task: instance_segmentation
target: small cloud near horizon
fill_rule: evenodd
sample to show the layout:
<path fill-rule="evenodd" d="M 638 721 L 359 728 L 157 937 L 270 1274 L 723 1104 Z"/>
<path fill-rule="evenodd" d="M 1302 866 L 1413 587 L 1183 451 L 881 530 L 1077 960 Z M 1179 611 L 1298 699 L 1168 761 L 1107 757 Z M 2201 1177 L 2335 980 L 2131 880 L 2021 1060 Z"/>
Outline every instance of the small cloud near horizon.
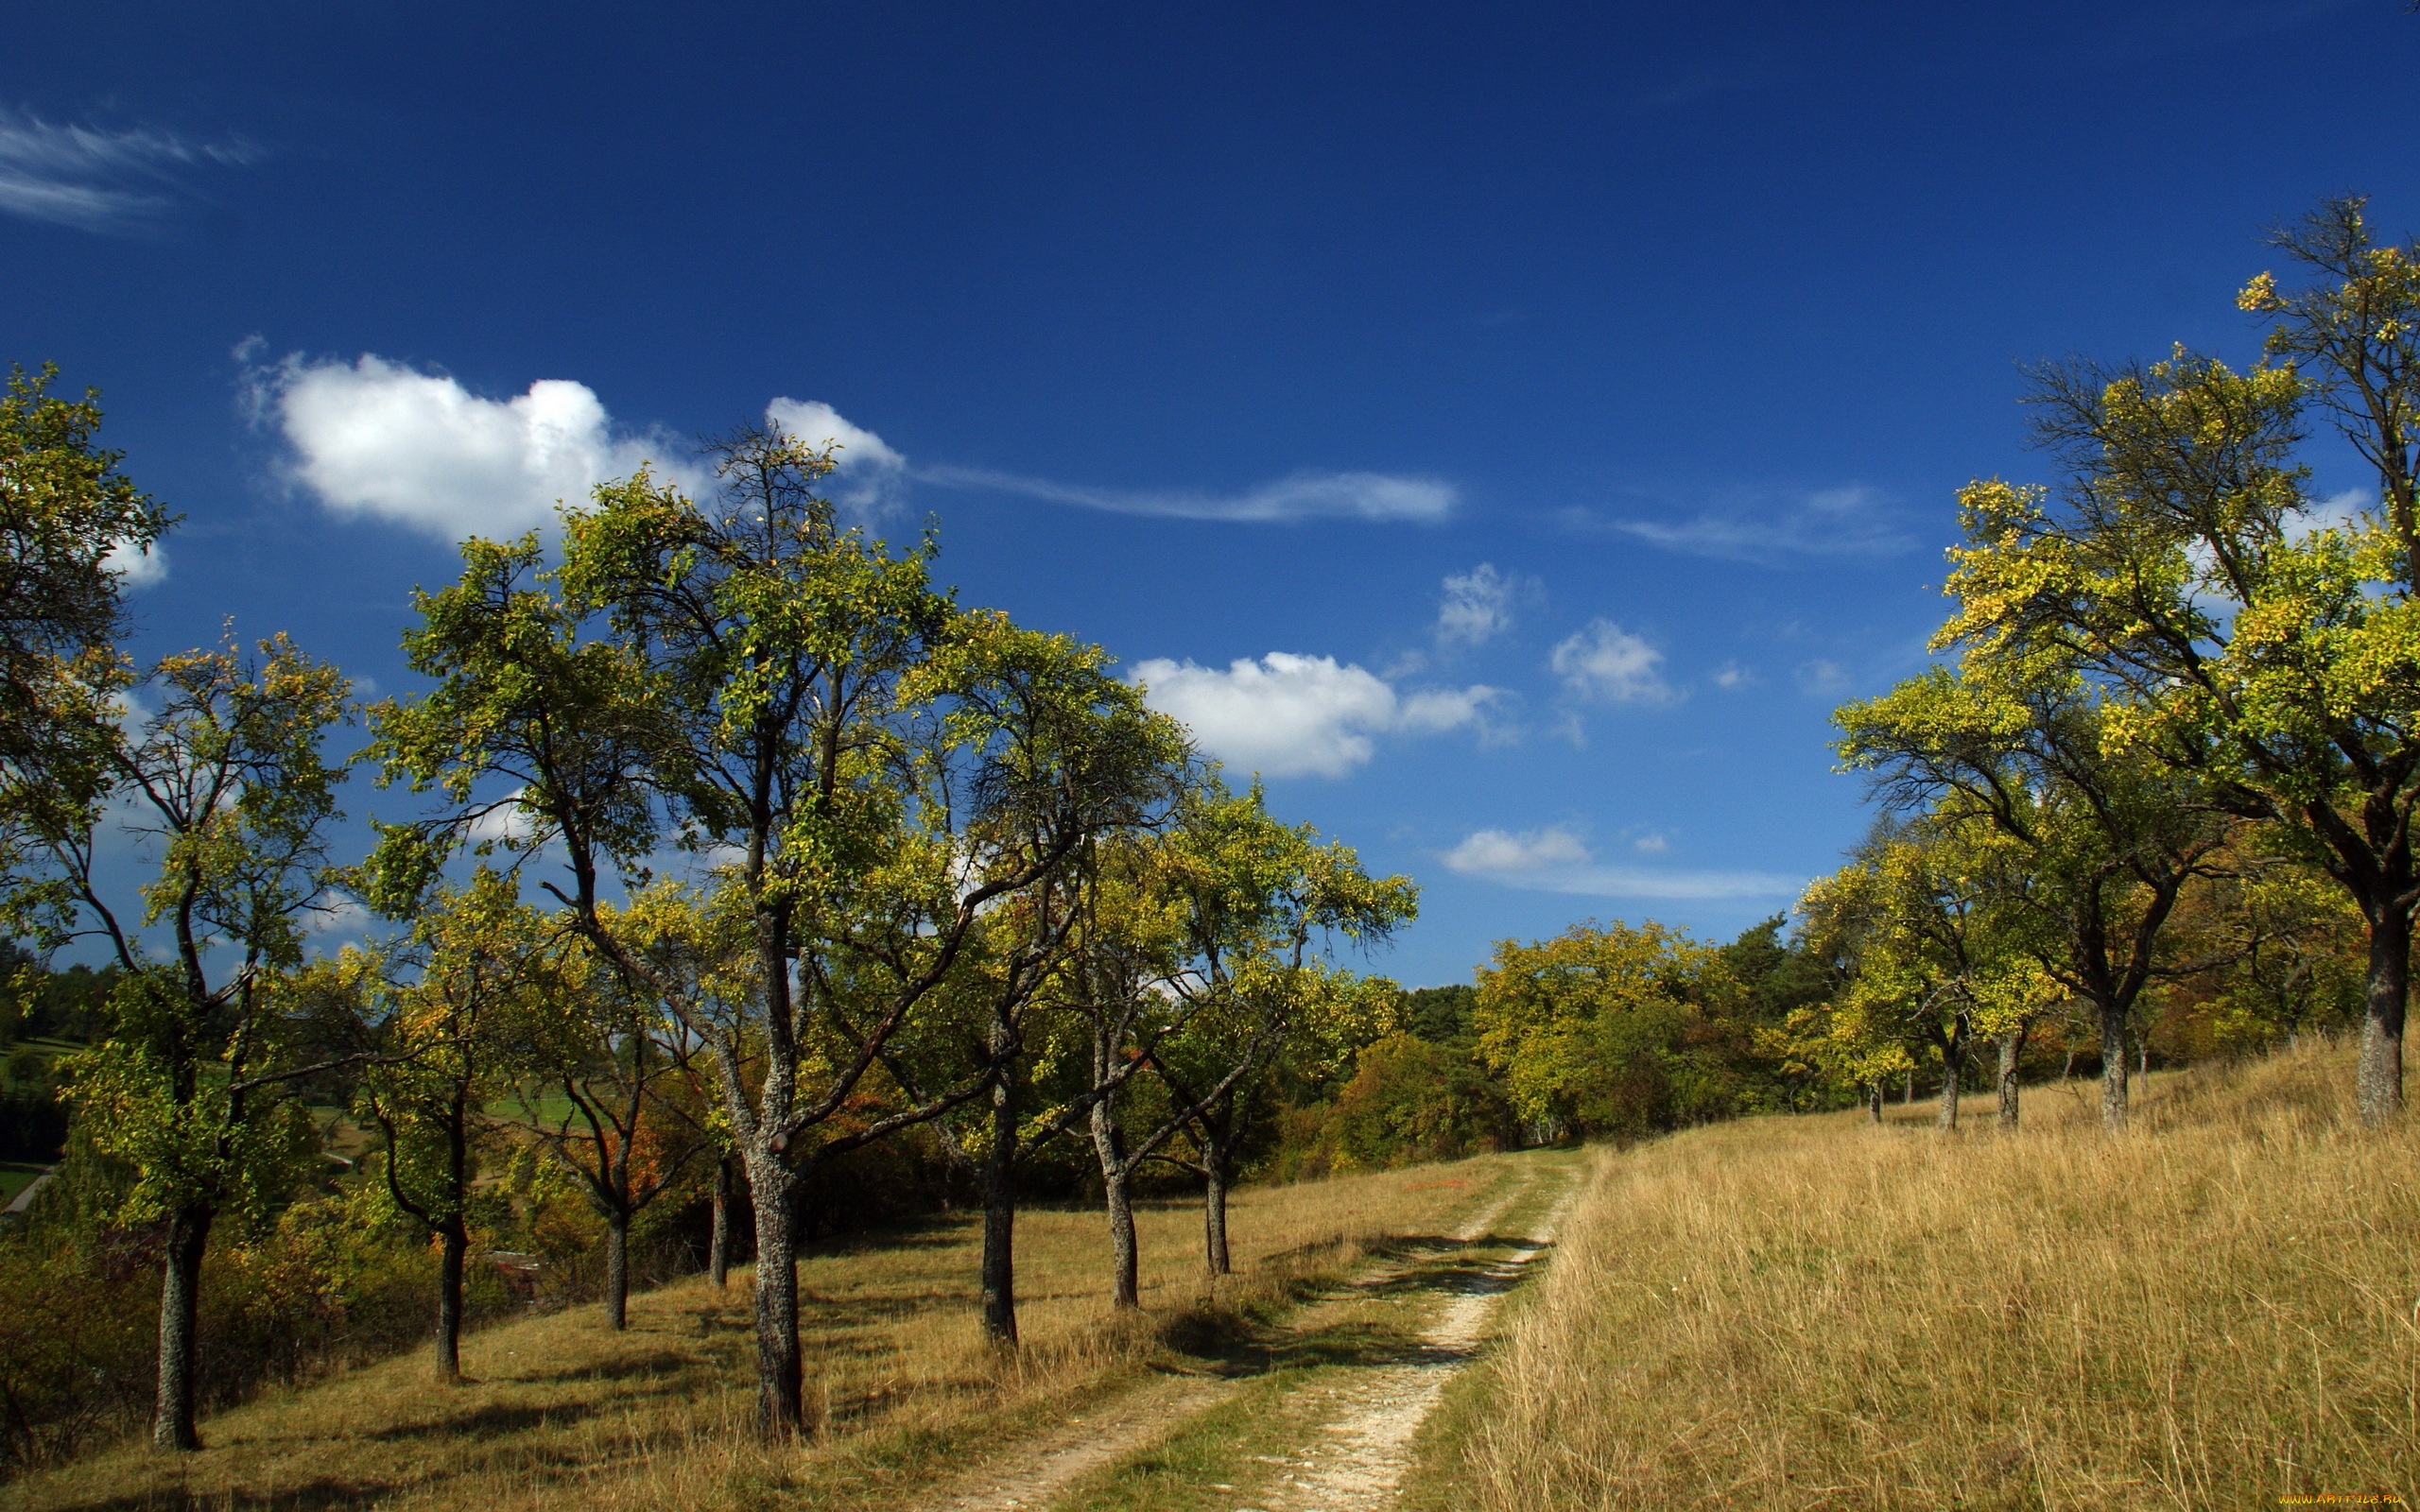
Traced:
<path fill-rule="evenodd" d="M 1611 866 L 1598 862 L 1591 849 L 1565 826 L 1549 826 L 1518 833 L 1492 827 L 1477 830 L 1439 857 L 1453 871 L 1527 890 L 1611 898 L 1693 901 L 1796 897 L 1802 882 L 1772 873 Z M 1661 835 L 1651 835 L 1633 843 L 1645 853 L 1660 853 L 1668 848 Z"/>

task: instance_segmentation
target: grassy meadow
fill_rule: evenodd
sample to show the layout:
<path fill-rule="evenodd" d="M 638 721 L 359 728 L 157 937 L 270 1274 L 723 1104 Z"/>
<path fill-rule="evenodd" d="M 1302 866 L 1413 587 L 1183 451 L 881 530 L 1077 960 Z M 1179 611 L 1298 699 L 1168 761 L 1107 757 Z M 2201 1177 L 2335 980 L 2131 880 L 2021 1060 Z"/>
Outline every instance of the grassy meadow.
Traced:
<path fill-rule="evenodd" d="M 2319 1044 L 2263 1060 L 2138 1079 L 2133 1131 L 2104 1138 L 2090 1083 L 2029 1089 L 2024 1128 L 2003 1136 L 1984 1114 L 1951 1137 L 1931 1128 L 1931 1106 L 1895 1107 L 1878 1129 L 1858 1113 L 1746 1120 L 1587 1156 L 1591 1171 L 1542 1275 L 1510 1297 L 1495 1351 L 1454 1384 L 1423 1436 L 1406 1512 L 1701 1508 L 1876 1509 L 2212 1509 L 2420 1491 L 2420 1120 L 2374 1136 L 2353 1119 L 2350 1049 Z M 1120 1319 L 1106 1306 L 1103 1221 L 1093 1211 L 1033 1211 L 1019 1222 L 1025 1349 L 997 1356 L 978 1337 L 973 1221 L 944 1220 L 813 1255 L 800 1268 L 815 1434 L 778 1451 L 753 1442 L 746 1278 L 718 1293 L 696 1279 L 633 1299 L 631 1332 L 605 1334 L 592 1307 L 519 1319 L 471 1337 L 469 1386 L 439 1388 L 418 1354 L 269 1397 L 207 1422 L 205 1452 L 179 1462 L 128 1445 L 0 1488 L 0 1506 L 119 1512 L 151 1508 L 900 1508 L 946 1504 L 954 1479 L 1041 1429 L 1072 1422 L 1153 1372 L 1253 1374 L 1254 1379 L 1144 1464 L 1093 1476 L 1084 1505 L 1201 1504 L 1262 1455 L 1344 1366 L 1297 1339 L 1294 1357 L 1245 1361 L 1277 1312 L 1380 1250 L 1410 1254 L 1545 1164 L 1525 1155 L 1244 1191 L 1234 1210 L 1239 1274 L 1208 1296 L 1200 1276 L 1198 1211 L 1173 1203 L 1142 1212 L 1147 1309 Z"/>
<path fill-rule="evenodd" d="M 2139 1079 L 2134 1130 L 2114 1142 L 2098 1132 L 2091 1085 L 2030 1090 L 2022 1130 L 2001 1137 L 1984 1117 L 1944 1138 L 1922 1104 L 1874 1129 L 1858 1114 L 1762 1119 L 1700 1129 L 1618 1154 L 1604 1150 L 1549 1270 L 1523 1300 L 1499 1352 L 1455 1403 L 1466 1425 L 1438 1473 L 1467 1486 L 1454 1504 L 1492 1512 L 1613 1508 L 2162 1509 L 2275 1506 L 2281 1497 L 2420 1492 L 2420 1121 L 2374 1136 L 2353 1119 L 2351 1049 L 2315 1046 L 2267 1060 Z"/>
<path fill-rule="evenodd" d="M 260 1400 L 204 1422 L 205 1451 L 178 1461 L 130 1443 L 0 1488 L 0 1507 L 98 1512 L 332 1507 L 606 1509 L 915 1506 L 945 1476 L 1024 1430 L 1063 1417 L 1153 1370 L 1215 1370 L 1253 1324 L 1385 1246 L 1449 1232 L 1518 1167 L 1517 1159 L 1485 1159 L 1236 1193 L 1230 1218 L 1236 1273 L 1210 1294 L 1202 1281 L 1199 1208 L 1171 1202 L 1140 1211 L 1145 1312 L 1120 1319 L 1108 1307 L 1106 1224 L 1097 1211 L 1036 1210 L 1018 1219 L 1022 1350 L 1002 1358 L 979 1336 L 976 1275 L 980 1220 L 945 1220 L 812 1254 L 799 1267 L 814 1435 L 792 1449 L 768 1450 L 752 1440 L 752 1348 L 746 1273 L 719 1293 L 697 1278 L 632 1297 L 628 1333 L 605 1333 L 595 1306 L 512 1321 L 465 1339 L 466 1386 L 438 1387 L 422 1353 Z"/>

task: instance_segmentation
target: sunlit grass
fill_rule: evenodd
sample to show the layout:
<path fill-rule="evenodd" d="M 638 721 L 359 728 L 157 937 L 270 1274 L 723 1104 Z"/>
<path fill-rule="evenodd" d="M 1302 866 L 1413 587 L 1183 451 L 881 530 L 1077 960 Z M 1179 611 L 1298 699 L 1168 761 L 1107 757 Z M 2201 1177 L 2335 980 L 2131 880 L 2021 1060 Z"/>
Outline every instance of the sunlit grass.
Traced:
<path fill-rule="evenodd" d="M 614 1508 L 916 1505 L 919 1487 L 1030 1423 L 1072 1411 L 1148 1367 L 1203 1368 L 1167 1341 L 1213 1349 L 1236 1314 L 1279 1307 L 1303 1286 L 1350 1268 L 1374 1243 L 1445 1231 L 1498 1180 L 1506 1162 L 1481 1160 L 1442 1180 L 1437 1166 L 1238 1193 L 1231 1220 L 1238 1272 L 1209 1297 L 1201 1276 L 1199 1210 L 1184 1205 L 1147 1208 L 1141 1214 L 1146 1313 L 1121 1319 L 1108 1308 L 1106 1225 L 1094 1211 L 1029 1211 L 1018 1222 L 1023 1349 L 1005 1358 L 984 1344 L 977 1323 L 976 1222 L 952 1219 L 809 1258 L 800 1267 L 814 1436 L 794 1448 L 768 1449 L 752 1439 L 752 1345 L 746 1275 L 722 1293 L 695 1279 L 633 1299 L 628 1334 L 602 1332 L 595 1307 L 498 1326 L 466 1340 L 463 1362 L 475 1383 L 448 1390 L 430 1383 L 424 1358 L 400 1359 L 229 1412 L 205 1424 L 206 1452 L 171 1461 L 129 1445 L 0 1490 L 0 1504 L 36 1508 L 247 1507 Z"/>
<path fill-rule="evenodd" d="M 1947 1139 L 1909 1122 L 1875 1130 L 1855 1116 L 1747 1121 L 1601 1156 L 1591 1194 L 1565 1228 L 1551 1268 L 1478 1387 L 1483 1403 L 1457 1457 L 1478 1508 L 2222 1508 L 2275 1504 L 2278 1495 L 2420 1491 L 2420 1128 L 2365 1133 L 2352 1116 L 2350 1051 L 2321 1047 L 2265 1062 L 2139 1082 L 2135 1132 L 2111 1141 L 2095 1126 L 2092 1089 L 2030 1092 L 2024 1130 L 2002 1138 L 1984 1120 Z"/>

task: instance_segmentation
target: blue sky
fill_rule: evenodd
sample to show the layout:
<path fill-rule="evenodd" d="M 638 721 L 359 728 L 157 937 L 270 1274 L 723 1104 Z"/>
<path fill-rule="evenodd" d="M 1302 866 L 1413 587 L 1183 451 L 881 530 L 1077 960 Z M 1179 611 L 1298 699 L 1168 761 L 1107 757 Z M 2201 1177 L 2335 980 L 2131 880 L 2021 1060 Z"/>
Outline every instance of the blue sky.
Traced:
<path fill-rule="evenodd" d="M 2420 228 L 2411 79 L 2420 26 L 2399 0 L 1860 6 L 140 6 L 99 3 L 13 13 L 0 77 L 0 354 L 99 387 L 132 475 L 187 516 L 136 602 L 151 650 L 286 629 L 382 693 L 411 687 L 395 648 L 410 587 L 449 577 L 453 534 L 524 529 L 555 497 L 786 400 L 783 414 L 850 442 L 840 488 L 899 529 L 940 517 L 942 580 L 1028 623 L 1104 643 L 1239 769 L 1267 769 L 1273 803 L 1424 884 L 1423 919 L 1376 966 L 1414 984 L 1462 980 L 1497 937 L 1548 934 L 1580 918 L 1654 918 L 1721 935 L 1780 909 L 1865 826 L 1858 782 L 1830 771 L 1826 713 L 1922 665 L 1957 486 L 1977 475 L 2040 476 L 2014 403 L 2023 359 L 2256 348 L 2230 295 L 2273 259 L 2259 231 L 2333 191 L 2364 190 L 2388 234 Z M 2324 492 L 2364 481 L 2323 456 Z"/>

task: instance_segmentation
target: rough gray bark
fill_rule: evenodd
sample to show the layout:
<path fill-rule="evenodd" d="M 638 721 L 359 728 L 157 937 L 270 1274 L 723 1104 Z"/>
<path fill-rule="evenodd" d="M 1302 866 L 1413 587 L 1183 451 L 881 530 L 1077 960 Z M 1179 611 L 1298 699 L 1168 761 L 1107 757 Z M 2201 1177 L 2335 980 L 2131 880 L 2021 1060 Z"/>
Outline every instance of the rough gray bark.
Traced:
<path fill-rule="evenodd" d="M 629 1285 L 629 1214 L 618 1211 L 608 1211 L 604 1309 L 606 1324 L 610 1331 L 621 1332 L 627 1329 L 627 1303 Z"/>
<path fill-rule="evenodd" d="M 1914 1068 L 1911 1064 L 1906 1072 L 1903 1092 L 1903 1105 L 1912 1105 L 1915 1075 Z"/>
<path fill-rule="evenodd" d="M 768 1439 L 788 1438 L 804 1425 L 803 1352 L 799 1336 L 793 1212 L 793 1177 L 775 1152 L 761 1147 L 746 1151 L 749 1180 L 755 1211 L 756 1255 L 753 1275 L 753 1314 L 758 1387 L 757 1427 Z"/>
<path fill-rule="evenodd" d="M 1949 1131 L 1957 1127 L 1960 1109 L 1962 1074 L 1968 1053 L 1962 1035 L 1943 1046 L 1943 1074 L 1937 1125 L 1941 1130 Z"/>
<path fill-rule="evenodd" d="M 2375 912 L 2370 926 L 2365 1019 L 2357 1076 L 2357 1094 L 2360 1117 L 2366 1126 L 2380 1126 L 2394 1119 L 2403 1107 L 2403 1036 L 2408 996 L 2408 978 L 2411 926 L 2410 910 L 2389 907 Z"/>
<path fill-rule="evenodd" d="M 981 1280 L 984 1328 L 987 1336 L 996 1345 L 1012 1349 L 1017 1343 L 1013 1246 L 1018 1154 L 1017 1104 L 1014 1076 L 1004 1074 L 996 1079 L 992 1093 L 990 1147 L 982 1170 L 984 1219 Z"/>
<path fill-rule="evenodd" d="M 1090 1126 L 1103 1176 L 1105 1207 L 1111 1230 L 1114 1278 L 1113 1306 L 1125 1310 L 1139 1307 L 1138 1256 L 1130 1186 L 1130 1169 L 1115 1119 L 1114 1099 L 1103 1097 L 1093 1106 Z"/>
<path fill-rule="evenodd" d="M 2103 1066 L 2101 1109 L 2103 1127 L 2109 1133 L 2122 1132 L 2127 1124 L 2129 1067 L 2125 1042 L 2126 1014 L 2123 1008 L 2104 1004 L 2100 1009 L 2101 1057 Z"/>
<path fill-rule="evenodd" d="M 726 1154 L 717 1160 L 713 1194 L 712 1220 L 708 1267 L 711 1284 L 719 1290 L 727 1286 L 731 1246 L 731 1218 L 734 1158 Z"/>
<path fill-rule="evenodd" d="M 1871 1123 L 1878 1125 L 1884 1122 L 1884 1110 L 1885 1093 L 1882 1082 L 1878 1078 L 1867 1085 L 1867 1103 Z"/>
<path fill-rule="evenodd" d="M 2019 1125 L 2020 1092 L 2017 1075 L 2019 1057 L 2026 1032 L 2020 1027 L 2002 1035 L 1998 1042 L 1997 1088 L 1998 1093 L 1997 1126 L 2004 1130 L 2016 1128 Z"/>
<path fill-rule="evenodd" d="M 216 1212 L 211 1207 L 199 1205 L 181 1209 L 171 1216 L 163 1268 L 164 1281 L 159 1325 L 157 1390 L 152 1441 L 157 1450 L 175 1452 L 199 1451 L 196 1393 L 198 1305 L 202 1262 Z"/>
<path fill-rule="evenodd" d="M 434 1364 L 435 1374 L 441 1383 L 460 1381 L 459 1341 L 464 1306 L 464 1278 L 468 1241 L 465 1226 L 458 1219 L 440 1232 L 441 1251 Z"/>
<path fill-rule="evenodd" d="M 1223 1152 L 1216 1148 L 1205 1151 L 1203 1163 L 1205 1181 L 1204 1213 L 1205 1234 L 1205 1269 L 1213 1279 L 1232 1274 L 1226 1217 L 1229 1173 Z"/>

